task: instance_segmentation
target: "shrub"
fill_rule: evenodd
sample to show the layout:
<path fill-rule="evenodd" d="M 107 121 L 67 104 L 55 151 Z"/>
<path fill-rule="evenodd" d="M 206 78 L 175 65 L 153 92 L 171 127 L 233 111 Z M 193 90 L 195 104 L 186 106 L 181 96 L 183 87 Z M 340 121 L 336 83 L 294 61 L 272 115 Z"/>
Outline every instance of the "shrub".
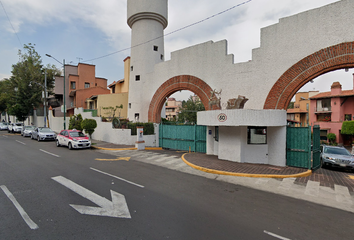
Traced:
<path fill-rule="evenodd" d="M 327 136 L 327 138 L 329 142 L 331 145 L 335 144 L 336 136 L 334 133 L 328 133 Z"/>
<path fill-rule="evenodd" d="M 78 115 L 74 115 L 70 117 L 69 122 L 69 129 L 76 129 L 82 131 L 83 129 L 81 125 L 81 124 L 83 120 L 82 115 L 80 114 L 76 114 Z"/>
<path fill-rule="evenodd" d="M 344 121 L 342 124 L 341 130 L 341 134 L 352 135 L 354 135 L 354 121 Z"/>
<path fill-rule="evenodd" d="M 85 131 L 85 132 L 89 134 L 91 140 L 91 137 L 94 131 L 97 126 L 97 124 L 96 120 L 92 119 L 84 119 L 82 122 L 82 127 Z"/>
<path fill-rule="evenodd" d="M 144 123 L 138 122 L 134 123 L 132 122 L 128 122 L 128 129 L 131 129 L 131 135 L 137 135 L 137 132 L 136 127 L 140 126 L 143 127 L 143 134 L 146 135 L 153 135 L 154 133 L 154 127 L 153 123 Z"/>

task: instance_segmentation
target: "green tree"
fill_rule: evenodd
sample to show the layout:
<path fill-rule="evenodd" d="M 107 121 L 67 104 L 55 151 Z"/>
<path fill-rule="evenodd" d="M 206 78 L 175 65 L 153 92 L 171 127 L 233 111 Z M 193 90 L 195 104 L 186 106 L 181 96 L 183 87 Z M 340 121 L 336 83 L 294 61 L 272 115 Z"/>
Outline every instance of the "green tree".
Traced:
<path fill-rule="evenodd" d="M 74 115 L 70 117 L 69 122 L 69 129 L 74 129 L 82 131 L 83 129 L 82 125 L 83 119 L 81 114 L 76 114 L 78 115 Z"/>
<path fill-rule="evenodd" d="M 296 102 L 290 102 L 288 106 L 288 109 L 294 109 L 294 103 Z"/>
<path fill-rule="evenodd" d="M 178 115 L 178 121 L 180 121 L 192 123 L 197 123 L 197 112 L 200 111 L 205 111 L 205 108 L 201 101 L 199 99 L 194 101 L 193 96 L 190 96 L 188 100 L 186 102 L 185 99 L 182 103 L 181 111 Z"/>
<path fill-rule="evenodd" d="M 46 68 L 47 72 L 47 89 L 48 95 L 53 94 L 54 82 L 54 76 L 60 75 L 60 72 L 54 65 L 43 67 L 41 58 L 35 49 L 35 45 L 29 44 L 24 46 L 24 50 L 19 50 L 18 55 L 19 59 L 18 63 L 12 65 L 12 76 L 7 80 L 9 81 L 7 87 L 8 95 L 6 98 L 6 107 L 9 114 L 16 116 L 19 121 L 24 121 L 32 109 L 39 106 L 42 102 L 42 92 L 44 88 L 45 75 L 44 74 Z"/>
<path fill-rule="evenodd" d="M 97 126 L 97 123 L 95 119 L 84 119 L 81 124 L 82 128 L 86 131 L 85 132 L 89 134 L 90 138 L 91 139 L 92 139 L 91 137 L 94 131 Z"/>

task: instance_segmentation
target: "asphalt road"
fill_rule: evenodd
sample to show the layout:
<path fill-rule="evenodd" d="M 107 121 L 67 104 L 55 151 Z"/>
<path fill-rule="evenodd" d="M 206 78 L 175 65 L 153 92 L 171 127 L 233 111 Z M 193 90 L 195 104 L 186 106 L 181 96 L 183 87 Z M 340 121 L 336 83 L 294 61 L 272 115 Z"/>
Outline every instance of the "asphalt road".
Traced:
<path fill-rule="evenodd" d="M 189 240 L 229 239 L 353 239 L 354 234 L 353 221 L 354 214 L 304 201 L 251 189 L 184 173 L 136 161 L 132 158 L 113 161 L 113 156 L 94 150 L 69 150 L 64 147 L 56 147 L 54 142 L 39 142 L 16 135 L 0 132 L 0 239 L 146 239 L 150 240 L 167 239 Z M 112 159 L 112 161 L 99 161 L 94 159 Z"/>

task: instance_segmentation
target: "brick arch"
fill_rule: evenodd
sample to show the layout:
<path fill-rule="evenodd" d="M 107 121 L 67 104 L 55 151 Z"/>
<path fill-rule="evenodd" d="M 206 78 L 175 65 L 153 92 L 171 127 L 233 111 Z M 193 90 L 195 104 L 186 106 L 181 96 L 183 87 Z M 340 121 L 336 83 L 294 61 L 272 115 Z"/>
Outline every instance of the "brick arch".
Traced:
<path fill-rule="evenodd" d="M 172 78 L 164 82 L 157 90 L 151 100 L 149 108 L 148 117 L 149 122 L 159 123 L 161 119 L 161 112 L 162 108 L 166 101 L 166 97 L 168 97 L 175 92 L 182 90 L 188 90 L 194 92 L 200 99 L 204 106 L 206 110 L 210 110 L 208 104 L 212 89 L 207 83 L 200 79 L 196 77 L 189 75 L 180 75 Z"/>
<path fill-rule="evenodd" d="M 323 49 L 304 58 L 288 69 L 277 81 L 273 86 L 267 97 L 264 105 L 264 109 L 287 109 L 288 106 L 292 98 L 299 89 L 308 82 L 321 75 L 335 70 L 354 67 L 354 42 L 346 42 Z"/>

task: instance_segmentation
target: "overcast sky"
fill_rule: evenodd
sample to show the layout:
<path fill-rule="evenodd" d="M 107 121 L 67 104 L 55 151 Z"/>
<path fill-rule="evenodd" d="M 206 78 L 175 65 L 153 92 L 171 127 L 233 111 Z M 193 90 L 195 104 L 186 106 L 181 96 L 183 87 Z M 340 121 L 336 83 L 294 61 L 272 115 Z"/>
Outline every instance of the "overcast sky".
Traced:
<path fill-rule="evenodd" d="M 53 60 L 44 55 L 50 54 L 61 62 L 65 59 L 66 63 L 77 64 L 79 61 L 96 65 L 96 76 L 106 78 L 109 84 L 123 78 L 123 60 L 130 55 L 130 50 L 119 51 L 130 47 L 130 29 L 126 22 L 126 0 L 0 0 L 0 26 L 1 30 L 0 47 L 0 79 L 11 76 L 11 65 L 18 62 L 18 50 L 28 43 L 36 44 L 36 50 L 42 57 L 43 64 L 56 64 L 58 68 L 62 67 Z M 170 59 L 170 52 L 204 42 L 211 41 L 228 40 L 228 54 L 234 54 L 235 63 L 251 60 L 251 50 L 260 46 L 260 29 L 278 22 L 279 18 L 285 17 L 335 2 L 337 0 L 252 0 L 247 3 L 196 25 L 165 37 L 165 53 L 166 59 Z M 169 24 L 165 30 L 165 34 L 176 30 L 214 15 L 248 0 L 225 0 L 221 1 L 209 0 L 169 0 L 168 20 Z M 342 70 L 333 73 L 324 75 L 312 83 L 308 83 L 301 91 L 317 90 L 322 91 L 330 91 L 330 86 L 333 81 L 340 81 L 344 89 L 353 89 L 353 71 L 346 72 Z"/>

